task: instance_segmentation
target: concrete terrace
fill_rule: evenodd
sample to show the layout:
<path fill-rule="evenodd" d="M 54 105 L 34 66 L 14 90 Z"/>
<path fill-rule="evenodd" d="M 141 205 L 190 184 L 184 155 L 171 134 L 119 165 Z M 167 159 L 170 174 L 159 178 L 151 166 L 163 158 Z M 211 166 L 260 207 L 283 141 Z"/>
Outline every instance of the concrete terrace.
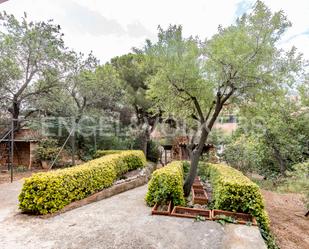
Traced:
<path fill-rule="evenodd" d="M 231 224 L 223 226 L 213 221 L 195 222 L 193 220 L 173 217 L 151 216 L 149 207 L 145 207 L 144 198 L 147 189 L 146 185 L 120 194 L 107 199 L 84 206 L 48 219 L 42 219 L 37 217 L 20 214 L 17 207 L 17 197 L 23 182 L 17 181 L 12 184 L 0 184 L 0 248 L 6 249 L 51 248 L 77 248 L 82 249 L 87 248 L 120 249 L 124 248 L 145 249 L 209 249 L 229 248 L 240 249 L 267 249 L 257 227 L 251 227 Z"/>

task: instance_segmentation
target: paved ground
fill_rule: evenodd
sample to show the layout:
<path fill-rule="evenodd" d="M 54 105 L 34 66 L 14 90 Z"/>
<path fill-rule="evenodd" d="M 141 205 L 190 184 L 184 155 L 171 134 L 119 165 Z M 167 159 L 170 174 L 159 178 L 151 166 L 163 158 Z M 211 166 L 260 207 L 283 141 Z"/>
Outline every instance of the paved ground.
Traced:
<path fill-rule="evenodd" d="M 44 219 L 20 214 L 17 209 L 17 197 L 22 183 L 19 181 L 12 184 L 0 184 L 0 249 L 55 248 L 76 248 L 80 249 L 89 248 L 106 248 L 163 249 L 196 249 L 213 249 L 222 248 L 245 249 L 265 249 L 266 247 L 256 227 L 252 227 L 237 225 L 229 225 L 223 226 L 213 221 L 201 222 L 195 222 L 190 219 L 154 216 L 150 216 L 150 208 L 146 207 L 143 200 L 146 190 L 146 185 L 98 202 L 90 204 L 49 219 Z"/>

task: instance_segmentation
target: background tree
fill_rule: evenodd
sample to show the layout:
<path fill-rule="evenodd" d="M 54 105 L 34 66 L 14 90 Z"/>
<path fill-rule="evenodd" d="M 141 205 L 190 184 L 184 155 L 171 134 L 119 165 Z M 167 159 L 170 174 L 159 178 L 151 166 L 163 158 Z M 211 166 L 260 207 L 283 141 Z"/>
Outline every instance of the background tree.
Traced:
<path fill-rule="evenodd" d="M 227 146 L 225 150 L 225 160 L 232 165 L 236 166 L 241 164 L 244 171 L 254 171 L 262 174 L 268 176 L 279 173 L 284 176 L 289 169 L 295 164 L 303 162 L 309 159 L 309 148 L 308 144 L 309 138 L 309 110 L 302 108 L 301 102 L 284 94 L 276 94 L 276 96 L 265 99 L 265 97 L 258 102 L 249 104 L 241 109 L 240 115 L 242 116 L 240 127 Z M 242 150 L 235 153 L 237 149 Z"/>
<path fill-rule="evenodd" d="M 287 28 L 291 25 L 284 15 L 282 11 L 272 13 L 261 1 L 257 1 L 252 11 L 248 14 L 237 20 L 235 24 L 225 28 L 219 27 L 218 32 L 210 39 L 201 44 L 198 39 L 188 38 L 183 38 L 181 27 L 172 26 L 166 31 L 159 29 L 159 41 L 155 44 L 147 44 L 146 53 L 160 65 L 156 74 L 149 82 L 149 94 L 164 111 L 172 112 L 185 117 L 197 120 L 199 124 L 198 146 L 190 152 L 191 168 L 184 185 L 185 195 L 189 195 L 191 186 L 196 175 L 198 162 L 205 144 L 216 120 L 224 106 L 233 103 L 243 104 L 249 101 L 254 101 L 255 96 L 269 92 L 274 92 L 279 88 L 294 81 L 294 77 L 301 67 L 301 57 L 296 54 L 295 47 L 286 53 L 276 48 L 276 43 Z"/>
<path fill-rule="evenodd" d="M 77 136 L 78 148 L 85 147 L 85 138 L 89 136 L 93 136 L 98 128 L 99 118 L 103 115 L 105 110 L 112 111 L 117 109 L 121 102 L 120 100 L 123 92 L 120 86 L 120 80 L 118 74 L 114 68 L 109 64 L 99 66 L 96 58 L 91 53 L 87 56 L 73 52 L 69 52 L 67 62 L 69 68 L 67 71 L 67 75 L 62 84 L 52 89 L 46 97 L 36 102 L 36 106 L 41 109 L 44 114 L 48 116 L 59 117 L 65 117 L 70 118 L 69 122 L 71 135 L 71 145 L 73 149 L 75 145 L 75 136 Z"/>
<path fill-rule="evenodd" d="M 52 23 L 52 21 L 42 22 L 29 22 L 25 13 L 20 23 L 13 15 L 9 15 L 4 12 L 0 14 L 0 21 L 2 28 L 0 34 L 0 90 L 1 94 L 0 99 L 0 106 L 8 111 L 11 115 L 13 119 L 18 119 L 22 111 L 26 118 L 33 113 L 33 110 L 26 112 L 31 106 L 31 99 L 38 98 L 47 93 L 52 88 L 56 86 L 62 78 L 65 67 L 63 60 L 64 44 L 62 38 L 63 34 L 60 31 L 60 26 Z"/>
<path fill-rule="evenodd" d="M 132 108 L 135 115 L 137 119 L 137 123 L 138 127 L 142 128 L 141 139 L 141 143 L 140 148 L 146 153 L 147 147 L 147 143 L 150 139 L 150 135 L 155 128 L 161 117 L 161 112 L 155 112 L 150 108 L 154 107 L 154 102 L 146 97 L 146 91 L 148 90 L 148 86 L 146 82 L 149 77 L 154 74 L 155 70 L 155 66 L 147 61 L 144 54 L 140 53 L 133 54 L 131 53 L 120 57 L 116 57 L 111 60 L 111 64 L 115 67 L 118 72 L 124 88 L 126 100 Z"/>

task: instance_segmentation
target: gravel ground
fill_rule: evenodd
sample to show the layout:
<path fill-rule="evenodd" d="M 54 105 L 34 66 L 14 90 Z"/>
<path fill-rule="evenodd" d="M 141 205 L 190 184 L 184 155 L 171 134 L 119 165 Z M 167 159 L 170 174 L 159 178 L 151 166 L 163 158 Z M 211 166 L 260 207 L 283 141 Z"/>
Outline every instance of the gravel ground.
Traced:
<path fill-rule="evenodd" d="M 190 219 L 156 216 L 150 216 L 150 208 L 145 206 L 144 201 L 147 186 L 143 186 L 95 203 L 90 204 L 48 219 L 43 219 L 18 213 L 17 198 L 21 185 L 21 180 L 10 184 L 0 184 L 0 249 L 57 248 L 92 248 L 104 248 L 165 249 L 185 249 L 190 248 L 195 249 L 215 249 L 220 248 L 255 249 L 266 248 L 257 228 L 238 225 L 229 225 L 223 226 L 213 221 L 195 222 Z"/>

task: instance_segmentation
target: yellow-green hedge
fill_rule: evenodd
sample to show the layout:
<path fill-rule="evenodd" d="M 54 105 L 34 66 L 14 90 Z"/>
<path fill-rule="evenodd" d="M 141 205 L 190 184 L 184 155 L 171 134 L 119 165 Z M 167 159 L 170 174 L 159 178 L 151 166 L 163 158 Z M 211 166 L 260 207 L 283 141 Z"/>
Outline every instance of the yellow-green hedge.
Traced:
<path fill-rule="evenodd" d="M 97 150 L 94 155 L 94 158 L 99 158 L 107 155 L 116 154 L 123 152 L 125 150 Z"/>
<path fill-rule="evenodd" d="M 209 164 L 203 165 L 203 164 L 199 167 L 207 167 L 208 174 L 213 185 L 213 189 L 214 207 L 218 209 L 241 212 L 249 213 L 256 217 L 260 225 L 264 230 L 268 230 L 269 226 L 269 219 L 267 214 L 264 208 L 264 201 L 258 185 L 257 185 L 239 171 L 229 166 L 222 164 Z"/>
<path fill-rule="evenodd" d="M 146 160 L 142 151 L 123 151 L 117 154 L 108 155 L 85 163 L 81 165 L 70 168 L 43 173 L 35 174 L 25 180 L 22 190 L 19 196 L 19 205 L 20 209 L 26 212 L 37 214 L 43 214 L 52 213 L 63 208 L 65 206 L 74 201 L 82 199 L 113 184 L 120 172 L 124 173 L 130 170 L 146 166 Z"/>
<path fill-rule="evenodd" d="M 183 188 L 183 162 L 179 161 L 174 161 L 164 167 L 154 171 L 148 185 L 148 191 L 145 198 L 148 205 L 152 206 L 156 203 L 163 203 L 169 200 L 172 200 L 174 205 L 184 205 L 185 203 Z"/>

